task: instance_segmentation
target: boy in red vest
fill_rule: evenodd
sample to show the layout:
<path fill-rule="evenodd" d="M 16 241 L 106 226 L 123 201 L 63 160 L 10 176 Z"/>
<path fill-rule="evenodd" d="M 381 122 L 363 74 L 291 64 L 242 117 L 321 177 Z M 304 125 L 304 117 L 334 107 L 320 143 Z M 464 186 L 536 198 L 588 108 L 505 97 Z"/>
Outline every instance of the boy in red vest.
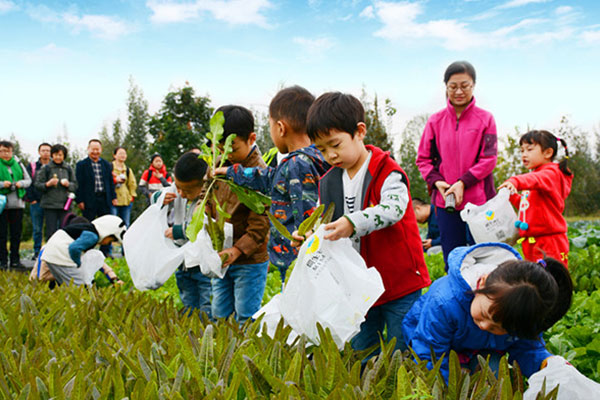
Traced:
<path fill-rule="evenodd" d="M 324 228 L 329 232 L 324 238 L 334 240 L 349 237 L 369 267 L 375 267 L 381 275 L 386 290 L 368 313 L 359 333 L 352 340 L 353 349 L 361 350 L 377 344 L 387 325 L 387 339 L 396 338 L 396 349 L 407 349 L 401 331 L 403 317 L 421 294 L 421 289 L 431 284 L 423 254 L 421 241 L 409 189 L 409 183 L 405 173 L 389 154 L 375 146 L 363 144 L 366 131 L 363 106 L 355 97 L 337 92 L 322 94 L 310 107 L 307 118 L 308 135 L 332 167 L 319 181 L 319 199 L 326 207 L 332 202 L 336 205 L 333 221 Z"/>

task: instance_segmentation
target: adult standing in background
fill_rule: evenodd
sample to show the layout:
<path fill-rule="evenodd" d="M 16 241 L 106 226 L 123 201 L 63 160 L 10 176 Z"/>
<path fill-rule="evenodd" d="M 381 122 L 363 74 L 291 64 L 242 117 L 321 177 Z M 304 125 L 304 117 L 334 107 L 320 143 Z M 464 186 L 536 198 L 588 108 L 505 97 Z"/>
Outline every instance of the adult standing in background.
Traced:
<path fill-rule="evenodd" d="M 480 206 L 495 194 L 492 172 L 496 165 L 497 157 L 497 135 L 495 122 L 491 113 L 476 106 L 473 94 L 476 81 L 475 68 L 468 61 L 457 61 L 448 66 L 444 75 L 447 104 L 446 108 L 432 115 L 428 120 L 420 142 L 416 163 L 432 194 L 432 198 L 440 230 L 442 247 L 447 270 L 447 258 L 450 251 L 456 247 L 474 243 L 467 226 L 461 219 L 458 211 L 462 210 L 467 202 Z M 444 208 L 449 195 L 453 195 L 455 200 L 455 210 Z"/>
<path fill-rule="evenodd" d="M 102 144 L 100 140 L 96 139 L 91 139 L 88 143 L 88 157 L 80 161 L 76 165 L 76 177 L 78 184 L 75 200 L 78 206 L 82 211 L 83 216 L 90 221 L 96 218 L 110 213 L 111 207 L 117 204 L 115 189 L 112 174 L 112 164 L 100 157 L 102 150 Z M 106 256 L 110 255 L 110 246 L 103 245 L 100 249 Z"/>
<path fill-rule="evenodd" d="M 25 207 L 25 203 L 24 198 L 26 190 L 31 184 L 31 179 L 26 169 L 18 159 L 12 155 L 14 147 L 12 143 L 8 141 L 0 141 L 0 194 L 6 196 L 6 203 L 0 215 L 0 267 L 7 268 L 8 254 L 6 246 L 8 231 L 10 228 L 10 267 L 15 268 L 23 267 L 20 261 L 19 251 L 22 231 L 22 227 L 23 211 Z"/>
<path fill-rule="evenodd" d="M 30 203 L 30 213 L 32 224 L 33 247 L 34 251 L 32 260 L 36 260 L 42 245 L 42 231 L 44 219 L 44 214 L 40 202 L 41 198 L 41 194 L 32 183 L 26 191 L 25 200 Z M 33 161 L 25 167 L 33 182 L 35 182 L 35 175 L 41 170 L 43 166 L 49 163 L 51 151 L 51 145 L 44 142 L 38 146 L 39 159 L 37 161 Z"/>
<path fill-rule="evenodd" d="M 114 160 L 112 164 L 113 168 L 112 174 L 115 185 L 115 189 L 117 197 L 117 204 L 112 206 L 111 213 L 120 217 L 125 222 L 127 229 L 130 224 L 131 209 L 134 199 L 137 195 L 137 183 L 133 172 L 130 168 L 126 166 L 125 162 L 127 158 L 127 152 L 125 148 L 119 146 L 113 151 Z"/>
<path fill-rule="evenodd" d="M 73 196 L 77 187 L 77 182 L 72 167 L 65 162 L 69 152 L 66 147 L 61 144 L 54 144 L 51 149 L 51 161 L 36 174 L 34 185 L 38 191 L 42 194 L 40 203 L 43 210 L 46 223 L 45 237 L 46 241 L 60 228 L 64 217 L 71 208 L 66 206 L 68 202 L 69 196 Z"/>

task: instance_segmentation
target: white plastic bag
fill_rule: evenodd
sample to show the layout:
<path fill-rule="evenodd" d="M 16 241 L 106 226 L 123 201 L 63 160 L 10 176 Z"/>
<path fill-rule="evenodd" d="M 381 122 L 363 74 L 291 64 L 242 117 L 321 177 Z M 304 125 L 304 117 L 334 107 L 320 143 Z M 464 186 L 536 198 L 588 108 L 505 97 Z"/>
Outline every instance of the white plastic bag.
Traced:
<path fill-rule="evenodd" d="M 162 207 L 165 196 L 164 192 L 159 198 L 156 203 L 149 206 L 135 221 L 125 233 L 123 241 L 123 247 L 133 283 L 138 290 L 156 289 L 164 284 L 184 260 L 184 252 L 189 243 L 181 247 L 176 246 L 172 239 L 165 237 L 164 233 L 168 227 L 167 220 L 168 207 Z"/>
<path fill-rule="evenodd" d="M 208 277 L 213 278 L 218 278 L 222 279 L 225 275 L 229 267 L 222 268 L 222 262 L 217 251 L 213 249 L 211 238 L 204 227 L 198 234 L 195 242 L 189 243 L 186 245 L 185 254 L 185 264 L 186 268 L 193 268 L 191 267 L 199 266 L 202 273 Z"/>
<path fill-rule="evenodd" d="M 261 324 L 265 329 L 261 330 L 261 334 L 266 334 L 273 338 L 278 325 L 282 317 L 280 309 L 281 292 L 271 298 L 271 300 L 252 316 L 253 319 L 257 319 L 264 314 Z M 288 336 L 286 343 L 291 345 L 298 335 L 293 329 Z"/>
<path fill-rule="evenodd" d="M 476 243 L 491 242 L 499 242 L 512 243 L 518 236 L 518 232 L 515 226 L 518 217 L 509 201 L 510 194 L 507 188 L 502 188 L 496 196 L 481 206 L 477 206 L 467 202 L 464 209 L 460 213 L 461 219 L 467 223 L 470 231 Z"/>
<path fill-rule="evenodd" d="M 105 256 L 100 250 L 92 249 L 87 251 L 82 255 L 81 260 L 81 264 L 79 268 L 81 276 L 83 280 L 86 285 L 91 285 L 94 278 L 95 274 L 104 264 Z"/>
<path fill-rule="evenodd" d="M 593 381 L 582 374 L 562 357 L 558 356 L 554 356 L 548 359 L 547 367 L 535 373 L 528 379 L 529 387 L 523 396 L 523 400 L 535 400 L 537 395 L 541 390 L 544 380 L 546 380 L 546 395 L 558 385 L 559 385 L 557 400 L 584 400 L 600 398 L 600 384 Z"/>
<path fill-rule="evenodd" d="M 325 328 L 329 328 L 333 338 L 340 349 L 358 332 L 367 312 L 385 290 L 379 272 L 374 268 L 368 268 L 360 254 L 353 248 L 350 239 L 331 241 L 323 239 L 325 232 L 323 224 L 302 246 L 295 266 L 279 300 L 279 308 L 286 322 L 299 334 L 305 334 L 311 342 L 318 344 L 319 338 L 316 323 L 320 323 Z"/>

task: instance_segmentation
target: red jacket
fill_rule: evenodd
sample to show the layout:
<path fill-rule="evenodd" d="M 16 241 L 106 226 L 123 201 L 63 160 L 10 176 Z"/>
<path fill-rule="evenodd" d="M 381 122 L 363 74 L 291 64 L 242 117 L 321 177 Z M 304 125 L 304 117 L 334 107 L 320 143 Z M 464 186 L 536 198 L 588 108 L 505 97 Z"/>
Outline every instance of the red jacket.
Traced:
<path fill-rule="evenodd" d="M 521 237 L 536 237 L 563 233 L 567 233 L 567 224 L 562 214 L 565 207 L 565 200 L 570 193 L 573 177 L 565 174 L 560 170 L 558 164 L 551 162 L 538 167 L 530 173 L 514 176 L 508 179 L 519 191 L 524 191 L 521 195 L 517 194 L 512 195 L 510 200 L 513 205 L 518 208 L 518 220 L 528 224 L 528 229 L 524 230 L 518 229 Z"/>
<path fill-rule="evenodd" d="M 380 273 L 386 290 L 374 305 L 380 305 L 399 298 L 428 286 L 431 282 L 424 259 L 421 240 L 412 204 L 412 200 L 409 195 L 409 202 L 403 218 L 395 224 L 386 228 L 375 231 L 361 238 L 360 252 L 368 267 L 374 266 Z M 385 180 L 392 171 L 399 171 L 403 176 L 405 182 L 409 188 L 409 183 L 405 173 L 397 163 L 389 156 L 389 152 L 385 152 L 374 146 L 366 145 L 367 149 L 373 153 L 364 180 L 363 192 L 365 196 L 362 209 L 379 204 L 381 195 L 381 189 Z M 335 206 L 334 220 L 343 215 L 344 204 L 342 176 L 343 170 L 334 166 L 319 180 L 319 201 L 327 207 L 330 202 L 334 202 Z"/>

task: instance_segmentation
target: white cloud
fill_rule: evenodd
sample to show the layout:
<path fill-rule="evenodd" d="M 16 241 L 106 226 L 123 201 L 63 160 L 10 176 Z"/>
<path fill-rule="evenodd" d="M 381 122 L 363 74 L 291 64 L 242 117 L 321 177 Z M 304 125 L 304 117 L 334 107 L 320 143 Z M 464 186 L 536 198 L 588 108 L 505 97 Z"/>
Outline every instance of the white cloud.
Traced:
<path fill-rule="evenodd" d="M 549 1 L 551 0 L 512 0 L 497 7 L 500 9 L 513 8 L 514 8 L 537 3 L 544 3 Z"/>
<path fill-rule="evenodd" d="M 361 17 L 368 18 L 366 19 L 371 19 L 375 17 L 374 10 L 372 5 L 370 5 L 363 9 L 363 11 L 358 15 Z"/>
<path fill-rule="evenodd" d="M 589 31 L 585 31 L 581 34 L 581 38 L 585 44 L 600 44 L 600 30 L 587 30 Z"/>
<path fill-rule="evenodd" d="M 13 2 L 9 0 L 0 0 L 0 14 L 6 13 L 10 11 L 16 10 L 18 8 L 16 4 Z"/>
<path fill-rule="evenodd" d="M 556 8 L 555 13 L 557 15 L 561 15 L 565 14 L 570 13 L 573 11 L 573 8 L 569 6 L 560 6 Z"/>
<path fill-rule="evenodd" d="M 29 6 L 26 11 L 31 18 L 40 22 L 62 24 L 70 28 L 76 33 L 83 31 L 89 31 L 94 36 L 106 39 L 115 39 L 133 31 L 133 27 L 127 23 L 116 17 L 105 15 L 96 15 L 86 14 L 79 16 L 76 10 L 72 6 L 69 11 L 63 12 L 56 11 L 44 5 L 37 5 L 35 6 Z"/>
<path fill-rule="evenodd" d="M 376 18 L 382 22 L 382 27 L 374 33 L 375 36 L 397 41 L 431 40 L 450 50 L 459 50 L 470 48 L 486 47 L 491 48 L 502 48 L 526 46 L 571 38 L 576 31 L 572 26 L 572 21 L 577 18 L 577 14 L 565 8 L 558 17 L 550 13 L 549 18 L 525 18 L 511 25 L 498 28 L 492 31 L 478 31 L 472 28 L 468 23 L 454 19 L 442 19 L 419 22 L 425 13 L 423 8 L 425 3 L 419 2 L 406 2 L 395 3 L 383 1 L 375 2 L 373 12 Z M 468 18 L 464 21 L 474 21 Z"/>
<path fill-rule="evenodd" d="M 49 44 L 41 48 L 31 51 L 22 53 L 22 56 L 26 62 L 35 63 L 55 61 L 62 59 L 70 53 L 68 49 L 60 47 L 53 43 L 49 43 Z"/>
<path fill-rule="evenodd" d="M 334 40 L 330 38 L 325 37 L 310 39 L 312 38 L 298 37 L 294 37 L 293 42 L 301 46 L 304 50 L 306 52 L 314 56 L 319 55 L 332 48 L 335 44 Z"/>
<path fill-rule="evenodd" d="M 216 19 L 234 25 L 257 25 L 263 27 L 269 27 L 266 18 L 262 13 L 265 9 L 273 7 L 269 0 L 198 0 L 184 3 L 180 3 L 169 0 L 151 0 L 145 4 L 154 12 L 150 18 L 152 22 L 159 23 L 167 23 L 184 22 L 199 19 L 203 13 L 209 13 Z"/>

